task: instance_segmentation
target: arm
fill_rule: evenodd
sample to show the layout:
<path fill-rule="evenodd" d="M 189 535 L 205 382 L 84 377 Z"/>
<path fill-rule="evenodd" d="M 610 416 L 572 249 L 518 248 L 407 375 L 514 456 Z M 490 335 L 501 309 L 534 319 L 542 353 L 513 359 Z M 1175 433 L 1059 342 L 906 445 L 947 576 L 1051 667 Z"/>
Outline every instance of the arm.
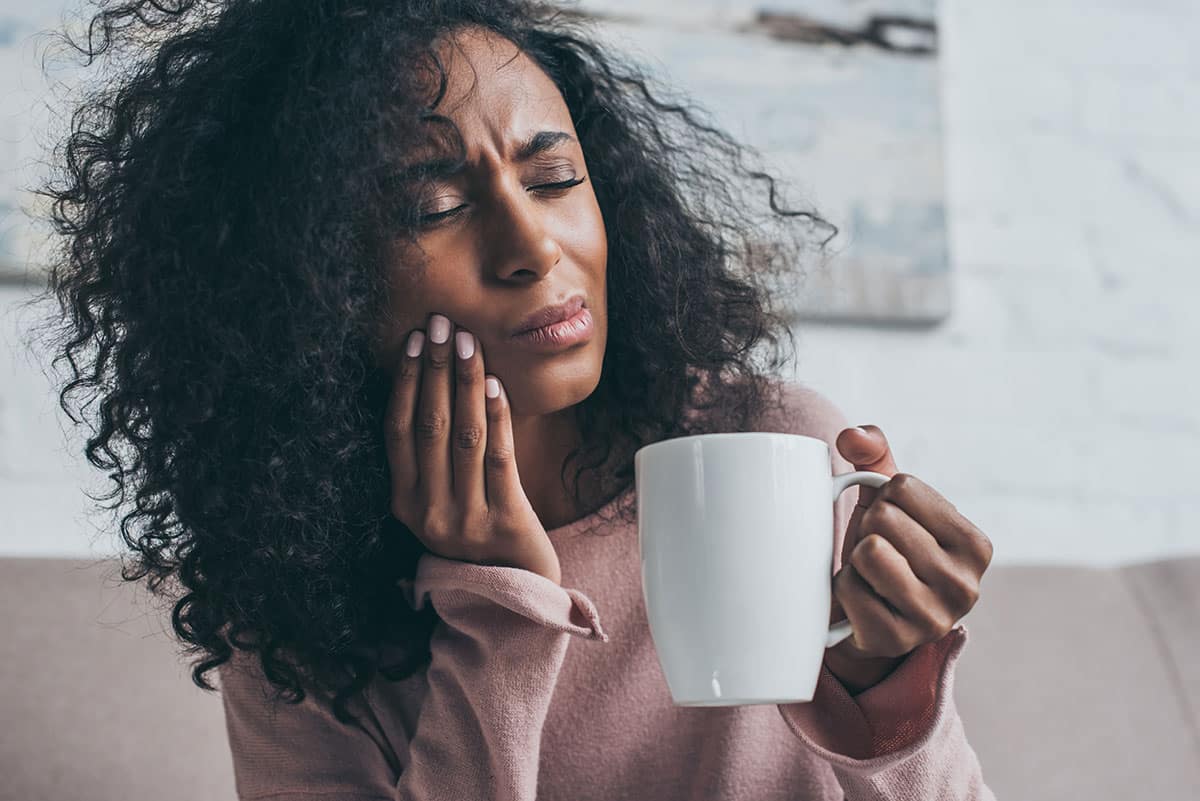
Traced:
<path fill-rule="evenodd" d="M 422 556 L 412 588 L 415 609 L 430 600 L 442 619 L 431 639 L 432 660 L 425 674 L 427 688 L 415 726 L 384 725 L 364 704 L 350 709 L 358 717 L 363 710 L 369 726 L 352 730 L 335 721 L 325 699 L 309 698 L 296 707 L 280 703 L 277 717 L 267 717 L 260 695 L 249 691 L 244 678 L 228 685 L 222 673 L 222 689 L 240 799 L 311 799 L 319 795 L 353 799 L 403 799 L 409 801 L 470 798 L 527 801 L 535 800 L 542 726 L 571 635 L 607 641 L 592 602 L 579 591 L 562 587 L 547 578 L 519 568 L 487 566 L 447 559 L 428 553 Z"/>
<path fill-rule="evenodd" d="M 827 649 L 812 702 L 778 705 L 782 717 L 801 743 L 830 764 L 849 801 L 870 801 L 995 799 L 983 782 L 979 761 L 968 743 L 953 698 L 954 666 L 967 640 L 967 630 L 960 624 L 940 640 L 922 645 L 898 660 L 873 660 L 868 664 L 845 659 L 838 648 Z M 849 425 L 841 411 L 826 398 L 810 388 L 791 388 L 789 431 L 823 439 L 829 444 L 833 474 L 847 473 L 856 469 L 841 454 L 835 444 L 838 434 Z M 849 522 L 860 492 L 853 486 L 835 502 L 833 575 L 841 569 L 841 555 Z"/>

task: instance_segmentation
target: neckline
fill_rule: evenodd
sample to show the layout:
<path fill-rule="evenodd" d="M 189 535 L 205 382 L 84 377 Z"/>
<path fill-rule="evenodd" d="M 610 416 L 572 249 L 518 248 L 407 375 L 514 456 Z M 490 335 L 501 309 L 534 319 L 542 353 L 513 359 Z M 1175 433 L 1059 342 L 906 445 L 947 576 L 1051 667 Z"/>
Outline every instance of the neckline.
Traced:
<path fill-rule="evenodd" d="M 546 532 L 548 537 L 559 537 L 574 533 L 588 526 L 601 516 L 606 516 L 624 502 L 634 493 L 636 482 L 632 481 L 627 487 L 604 504 L 589 514 L 550 530 Z"/>

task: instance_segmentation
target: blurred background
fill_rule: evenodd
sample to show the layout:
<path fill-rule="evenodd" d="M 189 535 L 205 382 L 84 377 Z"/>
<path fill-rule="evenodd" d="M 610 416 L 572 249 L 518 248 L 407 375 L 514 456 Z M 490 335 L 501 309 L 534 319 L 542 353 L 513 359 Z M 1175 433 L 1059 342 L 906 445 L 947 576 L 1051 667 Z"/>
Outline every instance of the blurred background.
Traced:
<path fill-rule="evenodd" d="M 1190 0 L 1018 0 L 975 2 L 695 2 L 592 0 L 564 6 L 602 18 L 611 36 L 712 112 L 730 132 L 761 148 L 793 187 L 790 198 L 813 206 L 840 228 L 824 283 L 815 268 L 806 308 L 797 308 L 798 379 L 823 391 L 856 423 L 876 423 L 889 436 L 901 470 L 920 476 L 948 497 L 994 539 L 996 563 L 1122 564 L 1200 550 L 1200 494 L 1186 456 L 1200 450 L 1200 315 L 1194 310 L 1200 282 L 1200 57 L 1191 38 L 1200 27 L 1200 5 Z M 29 295 L 26 258 L 36 251 L 38 229 L 23 216 L 18 188 L 35 180 L 45 83 L 35 29 L 56 24 L 62 8 L 0 0 L 0 204 L 7 253 L 0 293 L 0 555 L 84 557 L 112 553 L 117 547 L 108 518 L 91 514 L 83 489 L 107 490 L 103 476 L 82 461 L 79 433 L 66 432 L 47 379 L 20 339 L 32 312 L 16 308 Z M 870 42 L 866 20 L 883 13 L 906 18 Z M 748 57 L 769 65 L 732 84 Z M 850 114 L 866 118 L 853 127 L 836 125 Z"/>
<path fill-rule="evenodd" d="M 886 432 L 901 469 L 933 485 L 991 538 L 996 552 L 967 625 L 971 639 L 954 674 L 956 704 L 988 785 L 1000 799 L 1198 799 L 1200 788 L 1200 498 L 1190 456 L 1200 451 L 1200 51 L 1200 4 L 1193 0 L 729 0 L 583 0 L 562 7 L 597 20 L 604 37 L 638 58 L 663 82 L 710 111 L 716 123 L 761 151 L 795 207 L 811 206 L 840 229 L 825 259 L 796 266 L 805 291 L 795 297 L 796 379 L 824 393 L 856 424 L 873 423 Z M 167 632 L 166 615 L 115 579 L 116 525 L 87 498 L 111 487 L 82 457 L 86 432 L 68 430 L 45 370 L 47 359 L 24 345 L 38 311 L 20 307 L 39 285 L 40 208 L 24 189 L 40 181 L 51 88 L 71 71 L 44 71 L 37 31 L 58 26 L 63 6 L 0 0 L 0 606 L 11 611 L 0 630 L 0 720 L 22 722 L 0 728 L 0 800 L 158 798 L 166 785 L 180 801 L 235 797 L 219 698 L 197 691 Z"/>

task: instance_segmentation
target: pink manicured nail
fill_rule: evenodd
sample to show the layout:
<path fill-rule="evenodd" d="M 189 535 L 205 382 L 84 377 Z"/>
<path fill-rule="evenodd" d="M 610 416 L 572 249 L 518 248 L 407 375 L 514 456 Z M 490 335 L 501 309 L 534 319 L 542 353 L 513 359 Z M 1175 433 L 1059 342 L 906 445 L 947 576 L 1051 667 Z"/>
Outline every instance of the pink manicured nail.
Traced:
<path fill-rule="evenodd" d="M 421 352 L 424 341 L 424 335 L 422 331 L 418 330 L 414 330 L 408 339 L 406 348 L 406 352 L 409 357 L 417 357 Z"/>
<path fill-rule="evenodd" d="M 488 398 L 495 398 L 499 396 L 500 392 L 499 382 L 494 377 L 488 377 L 485 381 L 485 393 Z"/>
<path fill-rule="evenodd" d="M 456 345 L 458 356 L 464 360 L 469 359 L 473 354 L 475 350 L 475 345 L 473 336 L 470 332 L 460 331 L 456 333 Z"/>
<path fill-rule="evenodd" d="M 443 344 L 449 339 L 450 329 L 450 320 L 441 314 L 435 314 L 431 316 L 429 324 L 429 331 L 432 342 L 436 344 Z"/>

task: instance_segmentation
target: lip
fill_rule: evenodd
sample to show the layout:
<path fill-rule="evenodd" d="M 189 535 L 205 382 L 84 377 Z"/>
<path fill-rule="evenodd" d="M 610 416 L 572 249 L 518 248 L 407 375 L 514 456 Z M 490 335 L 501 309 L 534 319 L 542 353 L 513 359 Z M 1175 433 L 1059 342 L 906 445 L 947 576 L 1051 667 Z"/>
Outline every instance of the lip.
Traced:
<path fill-rule="evenodd" d="M 584 307 L 584 295 L 578 292 L 562 303 L 546 306 L 527 316 L 510 334 L 515 337 L 571 319 Z"/>
<path fill-rule="evenodd" d="M 526 331 L 512 337 L 511 341 L 519 346 L 542 352 L 552 352 L 571 348 L 590 340 L 594 332 L 593 322 L 590 310 L 581 306 L 574 315 L 564 320 L 538 328 Z"/>

